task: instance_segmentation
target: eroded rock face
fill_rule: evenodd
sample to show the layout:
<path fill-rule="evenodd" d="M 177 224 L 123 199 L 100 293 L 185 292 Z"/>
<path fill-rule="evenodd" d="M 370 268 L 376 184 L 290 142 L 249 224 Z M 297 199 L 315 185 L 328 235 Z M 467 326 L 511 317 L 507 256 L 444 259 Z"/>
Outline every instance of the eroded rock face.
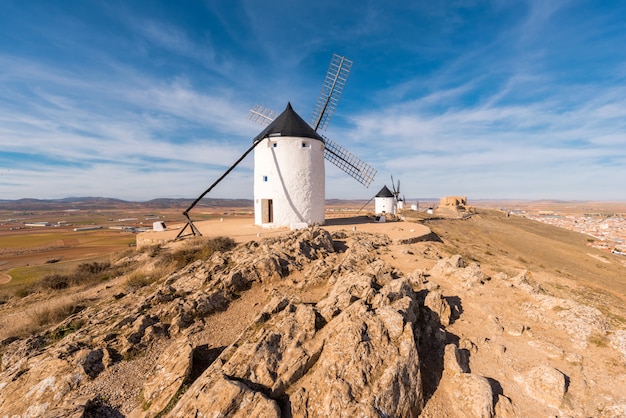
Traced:
<path fill-rule="evenodd" d="M 237 416 L 243 413 L 248 404 L 241 391 L 257 392 L 266 402 L 273 401 L 282 413 L 294 416 L 418 416 L 423 402 L 416 336 L 416 322 L 420 314 L 416 296 L 406 280 L 398 279 L 379 289 L 371 279 L 356 281 L 353 273 L 337 277 L 328 297 L 314 306 L 286 299 L 271 302 L 259 319 L 238 342 L 224 352 L 216 361 L 189 389 L 169 416 L 215 415 L 224 413 L 224 405 L 230 405 L 229 416 Z M 346 299 L 336 297 L 350 287 L 352 283 L 355 287 Z M 221 393 L 218 388 L 229 385 L 240 389 Z M 222 393 L 219 405 L 209 394 Z"/>
<path fill-rule="evenodd" d="M 434 391 L 445 407 L 445 416 L 490 417 L 518 417 L 517 392 L 525 399 L 537 399 L 545 410 L 560 409 L 570 381 L 559 364 L 537 367 L 537 363 L 516 369 L 515 391 L 470 369 L 470 361 L 488 353 L 505 367 L 514 364 L 501 340 L 513 336 L 524 347 L 542 353 L 542 360 L 583 364 L 582 356 L 567 352 L 561 342 L 548 343 L 526 327 L 535 320 L 563 330 L 581 346 L 592 336 L 608 330 L 600 311 L 547 295 L 526 271 L 516 276 L 496 275 L 491 283 L 476 263 L 467 263 L 458 255 L 441 260 L 430 270 L 417 269 L 405 276 L 380 256 L 391 242 L 386 236 L 358 232 L 330 234 L 321 228 L 312 228 L 240 246 L 231 252 L 217 253 L 205 261 L 197 261 L 135 294 L 122 295 L 99 308 L 88 308 L 40 335 L 4 342 L 0 380 L 0 416 L 113 416 L 152 417 L 167 413 L 171 416 L 295 416 L 387 416 L 410 417 L 428 413 L 428 403 Z M 488 291 L 495 281 L 509 283 L 507 289 L 525 294 L 520 319 L 487 313 L 479 318 L 485 338 L 451 333 L 464 318 L 461 295 Z M 227 342 L 211 345 L 212 321 L 227 312 L 251 287 L 260 294 L 254 313 Z M 285 289 L 304 289 L 308 286 L 324 289 L 313 299 L 298 298 Z M 606 344 L 624 352 L 624 331 L 609 334 Z M 622 399 L 608 399 L 603 411 L 621 411 Z M 448 287 L 436 284 L 444 277 Z M 438 416 L 436 408 L 428 417 Z"/>

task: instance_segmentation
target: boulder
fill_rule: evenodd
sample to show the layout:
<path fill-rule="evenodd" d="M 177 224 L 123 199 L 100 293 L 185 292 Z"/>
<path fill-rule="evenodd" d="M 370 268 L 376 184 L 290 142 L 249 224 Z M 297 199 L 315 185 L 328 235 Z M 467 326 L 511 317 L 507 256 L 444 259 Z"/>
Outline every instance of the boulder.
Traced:
<path fill-rule="evenodd" d="M 560 371 L 548 365 L 544 365 L 527 370 L 522 379 L 526 393 L 533 399 L 544 404 L 555 408 L 559 408 L 567 391 L 567 377 Z"/>
<path fill-rule="evenodd" d="M 449 303 L 444 297 L 440 290 L 434 290 L 428 292 L 424 302 L 424 306 L 428 308 L 433 316 L 431 320 L 439 323 L 444 326 L 450 325 L 452 317 L 452 310 Z"/>
<path fill-rule="evenodd" d="M 464 350 L 459 350 L 457 346 L 453 344 L 447 344 L 444 350 L 444 369 L 442 378 L 440 384 L 440 388 L 447 396 L 456 411 L 460 412 L 461 416 L 483 418 L 490 418 L 494 416 L 493 397 L 493 392 L 489 381 L 485 378 L 476 374 L 470 373 L 468 353 Z"/>
<path fill-rule="evenodd" d="M 430 270 L 430 274 L 435 277 L 440 276 L 454 278 L 464 289 L 470 289 L 484 283 L 487 278 L 482 271 L 478 263 L 468 263 L 459 255 L 453 255 L 453 256 L 439 260 Z"/>
<path fill-rule="evenodd" d="M 134 411 L 133 416 L 137 417 L 142 416 L 154 416 L 161 412 L 168 404 L 189 377 L 192 369 L 192 346 L 186 337 L 182 337 L 177 340 L 174 340 L 159 357 L 153 369 L 148 375 L 143 386 L 142 396 L 144 405 Z"/>

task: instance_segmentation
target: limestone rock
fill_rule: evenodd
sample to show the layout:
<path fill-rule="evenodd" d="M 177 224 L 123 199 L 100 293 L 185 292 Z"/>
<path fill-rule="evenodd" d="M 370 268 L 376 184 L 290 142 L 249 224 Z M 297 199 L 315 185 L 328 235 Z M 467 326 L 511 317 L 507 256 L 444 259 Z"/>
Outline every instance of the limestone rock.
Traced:
<path fill-rule="evenodd" d="M 470 373 L 460 373 L 451 378 L 450 388 L 448 388 L 449 395 L 454 404 L 454 409 L 461 414 L 469 418 L 491 418 L 494 416 L 493 399 L 493 395 L 491 387 L 487 379 L 476 374 Z"/>
<path fill-rule="evenodd" d="M 260 391 L 251 388 L 242 381 L 234 380 L 222 375 L 217 377 L 210 386 L 194 392 L 191 402 L 179 402 L 168 416 L 172 417 L 205 416 L 251 418 L 249 417 L 280 418 L 281 412 L 276 402 L 265 395 Z"/>
<path fill-rule="evenodd" d="M 181 398 L 169 416 L 194 415 L 200 413 L 206 415 L 223 414 L 230 416 L 251 412 L 247 408 L 257 402 L 257 406 L 264 405 L 270 416 L 285 414 L 293 416 L 371 416 L 378 415 L 411 417 L 418 415 L 423 403 L 418 354 L 414 324 L 419 315 L 417 297 L 406 279 L 392 280 L 388 285 L 378 288 L 371 277 L 359 277 L 347 270 L 344 275 L 335 279 L 333 287 L 326 298 L 314 306 L 291 300 L 276 298 L 270 302 L 259 319 L 198 378 Z M 334 313 L 321 319 L 323 310 Z"/>
<path fill-rule="evenodd" d="M 535 294 L 543 292 L 544 290 L 541 286 L 532 279 L 532 274 L 527 270 L 521 271 L 521 273 L 514 277 L 512 279 L 513 284 L 520 289 L 530 294 Z"/>
<path fill-rule="evenodd" d="M 451 375 L 455 375 L 461 373 L 470 373 L 468 357 L 463 350 L 459 350 L 457 346 L 453 344 L 449 344 L 445 346 L 444 353 L 444 373 Z"/>
<path fill-rule="evenodd" d="M 499 395 L 497 401 L 495 408 L 495 416 L 499 418 L 515 418 L 519 417 L 519 413 L 518 409 L 507 396 Z"/>
<path fill-rule="evenodd" d="M 487 278 L 481 270 L 479 265 L 476 263 L 472 263 L 468 264 L 460 255 L 455 255 L 448 258 L 441 259 L 430 271 L 431 276 L 442 276 L 455 278 L 463 288 L 470 289 L 484 283 Z"/>
<path fill-rule="evenodd" d="M 157 414 L 165 408 L 170 400 L 182 386 L 191 373 L 192 367 L 192 347 L 187 338 L 183 337 L 172 342 L 168 348 L 159 357 L 154 368 L 147 377 L 143 387 L 143 401 L 148 407 L 143 412 L 136 410 L 134 416 L 152 416 Z"/>
<path fill-rule="evenodd" d="M 494 416 L 493 399 L 493 393 L 489 381 L 485 378 L 476 374 L 470 373 L 468 353 L 464 350 L 459 350 L 457 346 L 453 344 L 447 344 L 444 350 L 444 370 L 442 379 L 440 384 L 442 392 L 445 392 L 457 411 L 463 416 L 470 417 L 490 418 Z"/>
<path fill-rule="evenodd" d="M 104 350 L 100 348 L 101 349 L 89 350 L 83 350 L 77 357 L 77 363 L 82 367 L 84 371 L 90 378 L 94 378 L 103 371 L 105 367 L 103 363 L 104 354 Z"/>
<path fill-rule="evenodd" d="M 523 381 L 526 392 L 534 399 L 542 403 L 555 408 L 559 408 L 567 391 L 566 376 L 560 371 L 550 366 L 544 365 L 529 370 L 524 376 Z"/>
<path fill-rule="evenodd" d="M 550 359 L 555 359 L 563 357 L 564 351 L 560 348 L 555 345 L 545 341 L 535 340 L 528 341 L 528 345 L 540 351 Z"/>
<path fill-rule="evenodd" d="M 625 363 L 626 361 L 626 330 L 617 330 L 609 336 L 610 343 L 611 347 L 615 348 L 617 350 L 622 353 Z"/>
<path fill-rule="evenodd" d="M 429 291 L 425 299 L 424 304 L 436 317 L 432 319 L 441 323 L 441 325 L 446 326 L 450 325 L 452 316 L 452 311 L 450 305 L 444 297 L 441 291 L 437 290 Z"/>

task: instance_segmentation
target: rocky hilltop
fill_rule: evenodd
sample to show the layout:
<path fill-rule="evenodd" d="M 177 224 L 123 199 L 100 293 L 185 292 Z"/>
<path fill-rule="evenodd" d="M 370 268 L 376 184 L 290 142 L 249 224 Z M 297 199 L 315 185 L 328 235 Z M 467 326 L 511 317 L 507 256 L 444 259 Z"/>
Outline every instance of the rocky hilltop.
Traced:
<path fill-rule="evenodd" d="M 6 338 L 2 343 L 0 382 L 0 417 L 179 417 L 183 416 L 338 417 L 495 417 L 568 416 L 626 417 L 626 325 L 618 304 L 601 304 L 562 289 L 582 289 L 569 278 L 560 279 L 513 265 L 483 267 L 477 260 L 453 252 L 450 242 L 432 233 L 433 242 L 399 243 L 386 235 L 355 231 L 332 232 L 316 227 L 241 245 L 193 262 L 147 286 L 131 289 L 120 279 L 98 289 L 98 300 L 53 327 L 26 338 Z M 145 251 L 117 261 L 149 270 L 158 267 L 158 257 Z"/>

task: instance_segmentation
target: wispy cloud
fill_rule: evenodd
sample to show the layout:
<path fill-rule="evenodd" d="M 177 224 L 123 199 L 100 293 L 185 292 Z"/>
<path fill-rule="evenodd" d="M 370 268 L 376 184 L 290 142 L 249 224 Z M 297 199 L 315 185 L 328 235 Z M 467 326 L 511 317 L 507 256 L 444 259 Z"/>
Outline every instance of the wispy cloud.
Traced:
<path fill-rule="evenodd" d="M 164 196 L 196 196 L 241 155 L 261 128 L 244 118 L 250 106 L 259 103 L 280 111 L 288 100 L 306 120 L 315 101 L 332 52 L 339 52 L 356 62 L 328 135 L 378 169 L 378 181 L 367 191 L 343 173 L 327 164 L 327 197 L 367 198 L 393 176 L 401 178 L 406 196 L 433 197 L 453 193 L 482 197 L 626 198 L 618 179 L 626 178 L 626 58 L 622 8 L 576 1 L 476 2 L 396 4 L 383 7 L 366 2 L 357 8 L 326 0 L 309 4 L 270 1 L 262 4 L 246 1 L 197 3 L 174 7 L 165 2 L 148 11 L 131 4 L 101 4 L 87 10 L 7 8 L 7 15 L 0 17 L 0 35 L 12 37 L 0 50 L 0 198 L 61 197 L 71 194 L 95 194 L 137 199 Z M 251 157 L 215 191 L 229 197 L 252 197 Z M 20 26 L 17 22 L 27 14 L 32 18 Z"/>

